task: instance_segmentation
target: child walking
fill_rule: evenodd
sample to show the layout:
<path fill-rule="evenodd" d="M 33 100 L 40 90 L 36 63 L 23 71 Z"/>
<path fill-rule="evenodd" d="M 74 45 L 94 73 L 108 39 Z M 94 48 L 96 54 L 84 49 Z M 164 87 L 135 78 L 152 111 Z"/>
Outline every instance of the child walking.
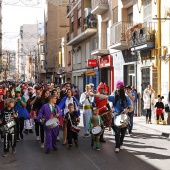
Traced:
<path fill-rule="evenodd" d="M 15 110 L 14 109 L 14 105 L 15 101 L 11 98 L 10 98 L 5 101 L 5 107 L 2 111 L 0 117 L 0 125 L 1 123 L 3 127 L 4 125 L 4 133 L 3 131 L 4 137 L 4 152 L 3 157 L 7 157 L 9 152 L 10 145 L 11 143 L 12 151 L 13 155 L 16 151 L 16 123 L 18 116 Z M 9 124 L 11 122 L 12 126 L 7 128 L 5 125 Z"/>
<path fill-rule="evenodd" d="M 101 127 L 102 123 L 102 119 L 101 118 L 98 114 L 99 114 L 99 109 L 96 107 L 94 107 L 93 110 L 93 115 L 90 119 L 88 126 L 89 131 L 90 130 L 94 128 L 95 127 Z M 96 150 L 100 150 L 100 135 L 103 133 L 96 134 L 98 135 L 91 133 L 91 146 L 93 149 L 95 144 L 96 146 Z M 101 130 L 102 132 L 102 129 Z"/>
<path fill-rule="evenodd" d="M 78 147 L 78 132 L 76 132 L 71 129 L 72 125 L 74 125 L 75 129 L 76 127 L 78 131 L 79 129 L 77 127 L 77 123 L 78 125 L 80 118 L 79 120 L 78 112 L 74 110 L 74 105 L 73 103 L 69 103 L 68 106 L 68 110 L 70 110 L 66 113 L 64 121 L 67 123 L 67 136 L 68 146 L 68 150 L 70 150 L 72 146 L 72 137 L 74 140 L 75 146 Z"/>
<path fill-rule="evenodd" d="M 162 95 L 162 98 L 159 94 L 158 97 L 158 103 L 157 101 L 155 105 L 156 111 L 156 123 L 159 124 L 159 120 L 160 122 L 159 117 L 160 115 L 162 120 L 163 125 L 167 124 L 166 123 L 166 121 L 164 119 L 164 110 L 163 112 L 164 108 L 164 102 L 163 104 L 162 99 L 164 98 Z"/>

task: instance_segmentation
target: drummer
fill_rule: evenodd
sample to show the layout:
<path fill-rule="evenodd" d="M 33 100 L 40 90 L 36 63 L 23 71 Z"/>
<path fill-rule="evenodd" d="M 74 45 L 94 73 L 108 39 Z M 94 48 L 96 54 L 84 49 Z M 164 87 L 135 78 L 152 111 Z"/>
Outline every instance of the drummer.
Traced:
<path fill-rule="evenodd" d="M 104 99 L 107 99 L 111 102 L 113 102 L 113 107 L 115 115 L 114 117 L 115 117 L 121 114 L 122 110 L 126 115 L 129 111 L 130 112 L 133 110 L 130 99 L 129 98 L 125 96 L 125 93 L 124 88 L 125 90 L 124 82 L 120 81 L 117 81 L 116 86 L 116 90 L 114 95 L 113 96 L 109 96 L 101 94 L 93 94 L 93 96 Z M 121 150 L 119 149 L 123 149 L 123 142 L 125 134 L 127 127 L 121 128 L 119 128 L 114 125 L 112 127 L 115 133 L 116 148 L 115 151 L 117 153 Z"/>
<path fill-rule="evenodd" d="M 101 82 L 98 86 L 97 89 L 98 92 L 96 96 L 95 94 L 94 101 L 94 103 L 99 110 L 99 115 L 100 115 L 106 111 L 110 109 L 108 103 L 108 101 L 105 97 L 104 99 L 97 96 L 98 95 L 102 94 L 105 95 L 106 95 L 105 91 L 105 87 L 104 83 Z M 103 132 L 101 136 L 100 137 L 100 142 L 106 143 L 104 142 L 106 142 L 103 137 L 104 133 L 104 128 L 102 125 Z M 108 105 L 108 109 L 107 107 Z"/>
<path fill-rule="evenodd" d="M 46 125 L 45 124 L 49 119 L 52 119 L 56 117 L 57 118 L 59 118 L 59 116 L 62 116 L 62 113 L 57 105 L 55 105 L 57 99 L 56 98 L 53 94 L 52 96 L 49 96 L 49 101 L 48 103 L 43 105 L 39 111 L 38 118 L 37 120 L 41 122 L 41 121 L 44 122 L 44 127 L 45 132 L 46 136 L 45 149 L 46 149 L 45 153 L 48 154 L 50 153 L 52 147 L 53 147 L 54 151 L 57 151 L 57 141 L 56 143 L 58 132 L 59 134 L 59 126 L 55 127 L 52 129 L 47 129 Z M 52 142 L 52 146 L 51 145 Z"/>
<path fill-rule="evenodd" d="M 93 128 L 99 126 L 100 128 L 102 124 L 102 120 L 101 117 L 97 114 L 99 114 L 99 109 L 96 107 L 94 107 L 93 110 L 93 116 L 90 118 L 88 126 L 89 131 Z M 91 134 L 91 147 L 94 148 L 94 143 L 96 146 L 96 150 L 98 150 L 99 152 L 100 148 L 100 135 L 97 135 Z"/>

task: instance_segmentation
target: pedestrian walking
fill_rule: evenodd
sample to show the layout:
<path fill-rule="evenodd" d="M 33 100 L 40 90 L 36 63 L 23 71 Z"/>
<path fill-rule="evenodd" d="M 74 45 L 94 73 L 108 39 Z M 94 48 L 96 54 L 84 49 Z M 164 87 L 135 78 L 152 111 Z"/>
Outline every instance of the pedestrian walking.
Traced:
<path fill-rule="evenodd" d="M 151 120 L 152 112 L 154 109 L 154 95 L 155 91 L 153 90 L 151 85 L 147 85 L 149 86 L 144 90 L 143 95 L 144 105 L 144 109 L 146 109 L 146 124 L 152 124 Z"/>

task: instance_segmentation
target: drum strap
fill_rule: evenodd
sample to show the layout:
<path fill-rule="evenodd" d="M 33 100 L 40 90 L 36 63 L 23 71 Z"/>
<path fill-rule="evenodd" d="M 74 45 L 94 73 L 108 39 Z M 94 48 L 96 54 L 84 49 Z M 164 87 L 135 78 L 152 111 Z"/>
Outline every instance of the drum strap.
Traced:
<path fill-rule="evenodd" d="M 101 125 L 100 115 L 99 117 L 98 115 L 99 125 Z"/>
<path fill-rule="evenodd" d="M 70 120 L 71 125 L 72 127 L 72 122 L 71 118 L 70 113 L 68 113 Z"/>

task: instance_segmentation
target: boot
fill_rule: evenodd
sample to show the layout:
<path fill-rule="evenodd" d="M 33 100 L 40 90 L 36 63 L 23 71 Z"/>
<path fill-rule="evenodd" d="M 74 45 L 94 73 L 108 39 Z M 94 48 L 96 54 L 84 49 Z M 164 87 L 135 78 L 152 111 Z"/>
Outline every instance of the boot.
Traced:
<path fill-rule="evenodd" d="M 163 125 L 166 125 L 166 121 L 164 120 L 162 120 Z"/>
<path fill-rule="evenodd" d="M 159 120 L 156 120 L 156 124 L 159 124 Z"/>
<path fill-rule="evenodd" d="M 149 119 L 149 124 L 152 124 L 151 119 Z"/>

